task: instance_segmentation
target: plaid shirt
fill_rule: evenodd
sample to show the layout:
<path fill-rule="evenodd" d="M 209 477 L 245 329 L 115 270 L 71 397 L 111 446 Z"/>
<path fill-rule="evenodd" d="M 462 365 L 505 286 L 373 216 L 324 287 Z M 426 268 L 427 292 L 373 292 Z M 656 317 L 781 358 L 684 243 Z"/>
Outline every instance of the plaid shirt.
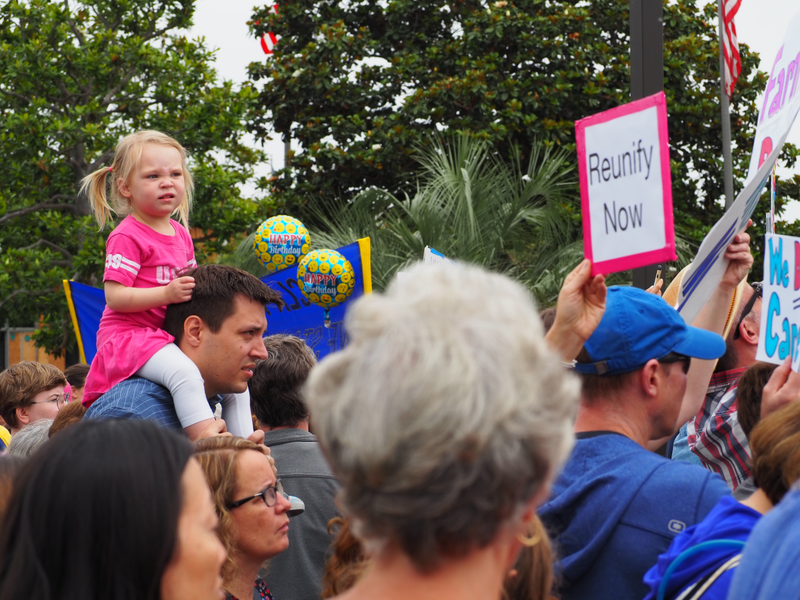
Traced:
<path fill-rule="evenodd" d="M 688 425 L 688 446 L 700 459 L 706 468 L 719 474 L 733 490 L 750 476 L 749 462 L 750 458 L 749 444 L 739 422 L 736 402 L 738 380 L 746 368 L 740 368 L 714 374 L 710 381 L 703 407 L 696 416 Z"/>

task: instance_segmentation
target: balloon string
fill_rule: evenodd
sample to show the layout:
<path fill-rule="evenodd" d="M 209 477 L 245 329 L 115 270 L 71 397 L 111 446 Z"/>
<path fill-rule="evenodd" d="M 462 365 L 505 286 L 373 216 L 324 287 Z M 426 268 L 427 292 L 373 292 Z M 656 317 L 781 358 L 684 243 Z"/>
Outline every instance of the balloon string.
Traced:
<path fill-rule="evenodd" d="M 329 329 L 330 329 L 331 326 L 330 311 L 329 309 L 325 309 L 324 318 L 324 326 Z"/>

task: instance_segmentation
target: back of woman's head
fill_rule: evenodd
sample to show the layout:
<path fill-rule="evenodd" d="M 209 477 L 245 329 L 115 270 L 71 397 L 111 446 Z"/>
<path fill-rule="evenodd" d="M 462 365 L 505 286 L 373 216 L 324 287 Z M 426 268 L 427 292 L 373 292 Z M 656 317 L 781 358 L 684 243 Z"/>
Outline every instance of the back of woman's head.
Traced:
<path fill-rule="evenodd" d="M 542 492 L 567 455 L 573 442 L 572 424 L 578 401 L 579 384 L 544 341 L 541 322 L 528 292 L 510 279 L 468 266 L 417 266 L 401 280 L 394 280 L 385 295 L 374 294 L 360 298 L 349 310 L 346 324 L 351 343 L 342 351 L 328 356 L 312 371 L 306 392 L 317 434 L 343 486 L 339 499 L 357 534 L 371 545 L 395 540 L 421 572 L 435 569 L 443 557 L 463 555 L 492 541 L 503 524 L 520 512 L 524 504 Z"/>
<path fill-rule="evenodd" d="M 188 217 L 191 206 L 194 187 L 193 179 L 187 165 L 186 152 L 178 141 L 166 134 L 152 130 L 143 130 L 128 135 L 121 139 L 116 148 L 111 167 L 103 167 L 86 176 L 82 182 L 80 192 L 88 195 L 90 206 L 101 229 L 112 216 L 112 212 L 122 216 L 127 215 L 131 210 L 130 201 L 119 192 L 118 185 L 119 180 L 129 182 L 138 168 L 144 146 L 150 144 L 172 147 L 178 151 L 181 159 L 185 189 L 185 195 L 176 211 L 182 224 L 188 228 Z"/>
<path fill-rule="evenodd" d="M 751 452 L 752 473 L 757 487 L 763 490 L 773 504 L 777 504 L 800 476 L 800 402 L 796 401 L 769 415 L 757 423 L 748 438 Z"/>
<path fill-rule="evenodd" d="M 69 600 L 159 600 L 161 577 L 173 554 L 183 498 L 181 479 L 193 449 L 186 439 L 149 421 L 83 421 L 57 435 L 30 459 L 17 481 L 9 505 L 4 528 L 0 534 L 0 600 L 25 598 Z"/>
<path fill-rule="evenodd" d="M 234 499 L 237 486 L 237 472 L 236 467 L 238 455 L 246 451 L 255 451 L 265 455 L 269 454 L 265 447 L 243 438 L 226 436 L 201 439 L 195 445 L 195 455 L 200 464 L 210 488 L 216 511 L 219 518 L 218 533 L 228 555 L 222 569 L 223 579 L 227 581 L 233 572 L 236 552 L 233 536 L 233 521 L 229 506 Z M 271 464 L 275 462 L 269 457 Z"/>

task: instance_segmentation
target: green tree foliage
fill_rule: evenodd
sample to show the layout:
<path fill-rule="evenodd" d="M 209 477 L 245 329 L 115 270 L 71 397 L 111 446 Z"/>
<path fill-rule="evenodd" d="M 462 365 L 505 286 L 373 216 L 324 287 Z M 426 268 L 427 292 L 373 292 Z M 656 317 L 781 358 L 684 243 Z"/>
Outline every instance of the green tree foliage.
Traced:
<path fill-rule="evenodd" d="M 109 163 L 119 138 L 139 129 L 156 129 L 172 134 L 188 148 L 197 186 L 192 223 L 200 233 L 197 248 L 199 262 L 217 252 L 237 234 L 256 222 L 257 203 L 242 197 L 237 186 L 248 179 L 261 154 L 241 142 L 256 94 L 248 85 L 237 91 L 230 82 L 217 84 L 212 53 L 199 41 L 190 41 L 179 32 L 192 24 L 193 0 L 73 0 L 64 3 L 51 0 L 10 1 L 0 8 L 0 121 L 0 324 L 29 325 L 44 317 L 44 326 L 36 342 L 52 351 L 60 352 L 72 342 L 73 336 L 61 282 L 67 278 L 92 284 L 101 282 L 107 231 L 100 234 L 89 213 L 87 198 L 77 195 L 79 181 L 90 172 Z"/>
<path fill-rule="evenodd" d="M 373 288 L 383 290 L 397 271 L 422 258 L 425 246 L 431 246 L 450 258 L 479 265 L 514 278 L 529 287 L 540 302 L 550 304 L 555 301 L 563 276 L 582 259 L 582 245 L 564 200 L 575 189 L 576 175 L 565 151 L 548 149 L 538 142 L 528 153 L 529 159 L 524 167 L 515 148 L 512 161 L 503 160 L 486 141 L 463 134 L 445 142 L 434 138 L 429 148 L 415 153 L 419 166 L 415 192 L 412 196 L 399 197 L 377 187 L 365 190 L 330 216 L 318 207 L 308 207 L 317 226 L 310 226 L 311 247 L 316 248 L 338 248 L 366 236 L 371 237 Z M 253 239 L 251 235 L 236 250 L 229 262 L 260 276 L 267 274 L 252 252 Z"/>
<path fill-rule="evenodd" d="M 393 194 L 413 193 L 415 171 L 414 148 L 426 144 L 431 131 L 465 131 L 492 144 L 503 157 L 512 157 L 512 147 L 528 149 L 536 139 L 574 150 L 574 121 L 630 100 L 629 0 L 503 0 L 490 2 L 475 0 L 350 0 L 295 0 L 281 5 L 277 16 L 263 9 L 252 16 L 255 33 L 273 31 L 281 35 L 273 61 L 251 66 L 251 78 L 259 83 L 263 119 L 257 123 L 259 135 L 266 136 L 270 125 L 284 138 L 299 144 L 300 150 L 272 181 L 276 200 L 295 215 L 303 216 L 307 206 L 321 204 L 332 214 L 338 204 L 375 185 Z M 679 236 L 695 246 L 722 213 L 723 196 L 716 2 L 698 8 L 694 0 L 677 0 L 664 4 L 664 64 L 669 120 L 675 213 Z M 743 68 L 731 107 L 737 191 L 741 187 L 750 155 L 757 114 L 756 97 L 766 84 L 765 75 L 757 71 L 758 58 L 742 45 Z M 785 197 L 797 197 L 798 182 L 786 182 Z M 787 146 L 783 156 L 791 166 L 797 150 Z M 571 196 L 577 209 L 577 190 Z"/>

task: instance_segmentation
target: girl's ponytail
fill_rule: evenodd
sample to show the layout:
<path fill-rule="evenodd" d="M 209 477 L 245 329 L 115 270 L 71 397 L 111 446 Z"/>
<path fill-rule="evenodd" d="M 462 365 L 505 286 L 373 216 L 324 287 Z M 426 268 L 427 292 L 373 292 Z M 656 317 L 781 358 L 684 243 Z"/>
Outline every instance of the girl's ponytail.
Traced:
<path fill-rule="evenodd" d="M 88 196 L 90 207 L 102 231 L 107 221 L 112 219 L 112 209 L 108 201 L 107 185 L 108 186 L 107 176 L 114 173 L 111 167 L 103 167 L 86 176 L 82 181 L 79 193 L 86 193 Z"/>

